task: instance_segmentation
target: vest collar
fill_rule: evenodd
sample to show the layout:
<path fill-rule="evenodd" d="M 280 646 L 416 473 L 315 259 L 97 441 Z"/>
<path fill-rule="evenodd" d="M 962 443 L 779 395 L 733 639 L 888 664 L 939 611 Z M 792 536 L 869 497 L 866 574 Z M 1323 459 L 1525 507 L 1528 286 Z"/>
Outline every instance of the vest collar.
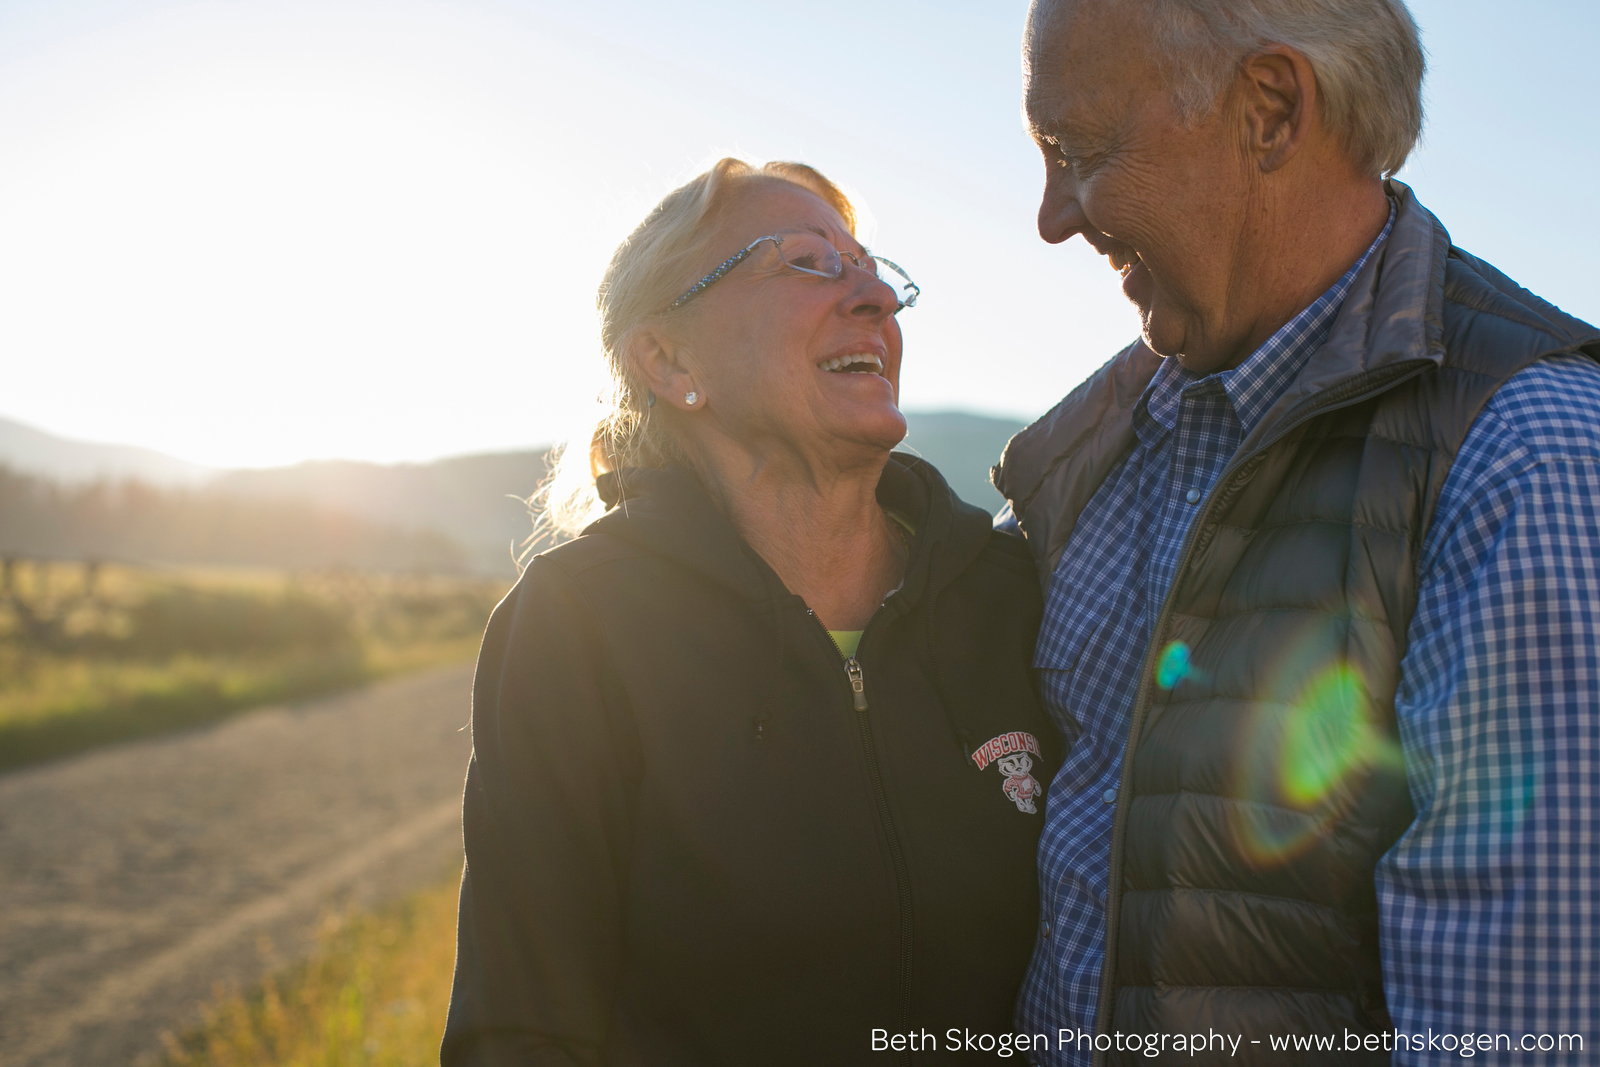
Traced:
<path fill-rule="evenodd" d="M 1450 247 L 1449 234 L 1435 216 L 1418 202 L 1409 187 L 1392 179 L 1386 184 L 1397 208 L 1393 231 L 1356 276 L 1325 341 L 1243 441 L 1242 453 L 1271 438 L 1325 398 L 1349 392 L 1365 379 L 1375 384 L 1440 364 L 1444 358 L 1443 321 L 1445 275 Z"/>
<path fill-rule="evenodd" d="M 1445 229 L 1402 182 L 1389 181 L 1387 190 L 1397 206 L 1393 230 L 1356 276 L 1326 340 L 1249 434 L 1240 451 L 1272 437 L 1323 398 L 1359 389 L 1360 381 L 1397 379 L 1443 361 L 1444 280 L 1451 239 Z M 1045 416 L 1012 439 L 992 477 L 1027 529 L 1026 513 L 1047 481 L 1066 490 L 1064 498 L 1051 497 L 1050 510 L 1075 516 L 1133 443 L 1133 411 L 1163 360 L 1140 341 L 1123 350 Z M 1052 531 L 1050 556 L 1055 558 L 1068 531 Z"/>

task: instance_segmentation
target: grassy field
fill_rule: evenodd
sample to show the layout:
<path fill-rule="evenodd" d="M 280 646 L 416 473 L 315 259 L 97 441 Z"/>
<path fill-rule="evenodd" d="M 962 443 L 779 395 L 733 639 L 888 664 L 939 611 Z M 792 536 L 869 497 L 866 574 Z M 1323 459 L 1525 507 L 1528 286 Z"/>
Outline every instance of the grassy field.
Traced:
<path fill-rule="evenodd" d="M 253 994 L 221 993 L 206 1010 L 204 1024 L 188 1035 L 167 1037 L 168 1067 L 418 1067 L 436 1063 L 452 979 L 457 883 L 454 879 L 382 910 L 329 923 L 318 951 L 307 962 L 268 980 Z"/>
<path fill-rule="evenodd" d="M 162 569 L 17 561 L 0 573 L 0 771 L 113 741 L 145 736 L 211 720 L 249 706 L 324 693 L 380 677 L 472 657 L 490 609 L 507 588 L 504 583 L 471 578 L 373 575 L 350 572 L 299 574 L 257 570 L 202 568 Z"/>

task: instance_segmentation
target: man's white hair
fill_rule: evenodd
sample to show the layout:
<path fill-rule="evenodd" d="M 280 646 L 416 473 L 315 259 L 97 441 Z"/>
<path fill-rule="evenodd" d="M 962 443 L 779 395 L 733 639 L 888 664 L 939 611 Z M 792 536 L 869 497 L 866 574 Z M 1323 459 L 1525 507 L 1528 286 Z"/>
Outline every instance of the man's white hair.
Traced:
<path fill-rule="evenodd" d="M 1400 168 L 1420 137 L 1423 119 L 1422 90 L 1426 59 L 1416 25 L 1402 0 L 1146 0 L 1158 59 L 1166 69 L 1178 109 L 1186 124 L 1198 122 L 1213 111 L 1244 58 L 1275 45 L 1287 45 L 1307 57 L 1315 73 L 1324 123 L 1341 135 L 1355 164 L 1375 175 L 1388 176 Z"/>

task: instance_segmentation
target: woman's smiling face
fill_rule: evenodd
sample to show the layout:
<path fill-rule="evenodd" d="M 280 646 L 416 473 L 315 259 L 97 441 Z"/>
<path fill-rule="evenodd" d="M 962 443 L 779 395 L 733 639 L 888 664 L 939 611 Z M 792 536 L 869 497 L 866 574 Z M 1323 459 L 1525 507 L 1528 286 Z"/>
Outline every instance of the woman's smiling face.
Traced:
<path fill-rule="evenodd" d="M 679 359 L 703 400 L 686 412 L 685 428 L 696 438 L 722 436 L 759 453 L 774 447 L 800 455 L 811 466 L 851 465 L 887 452 L 905 436 L 905 421 L 897 406 L 901 345 L 895 290 L 845 257 L 842 276 L 831 280 L 786 268 L 771 242 L 767 242 L 682 309 L 669 313 L 664 326 L 680 343 Z M 821 235 L 834 247 L 871 263 L 837 211 L 815 194 L 785 181 L 759 180 L 743 191 L 717 220 L 711 262 L 698 266 L 697 277 L 758 238 L 786 231 L 807 231 Z"/>

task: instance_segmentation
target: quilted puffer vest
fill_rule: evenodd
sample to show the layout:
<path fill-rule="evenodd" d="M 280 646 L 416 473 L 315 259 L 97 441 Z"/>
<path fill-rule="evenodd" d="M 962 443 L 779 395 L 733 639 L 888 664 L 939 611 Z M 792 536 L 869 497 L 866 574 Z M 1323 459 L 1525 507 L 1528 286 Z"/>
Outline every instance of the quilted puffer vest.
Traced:
<path fill-rule="evenodd" d="M 1234 1064 L 1286 1062 L 1267 1034 L 1377 1033 L 1389 1029 L 1377 944 L 1375 865 L 1413 818 L 1393 711 L 1400 665 L 1417 599 L 1419 558 L 1432 513 L 1457 451 L 1479 411 L 1508 376 L 1542 357 L 1582 350 L 1600 359 L 1600 333 L 1523 290 L 1490 266 L 1452 247 L 1443 226 L 1400 183 L 1390 183 L 1399 210 L 1391 236 L 1359 275 L 1325 343 L 1229 462 L 1192 524 L 1141 670 L 1114 823 L 1099 1033 L 1244 1033 Z M 1161 359 L 1138 343 L 1124 351 L 1010 444 L 994 475 L 1028 538 L 1046 588 L 1081 510 L 1134 444 L 1132 412 Z M 1345 1064 L 1364 1058 L 1340 1050 L 1324 1061 Z M 1294 1063 L 1325 1062 L 1303 1052 Z"/>

